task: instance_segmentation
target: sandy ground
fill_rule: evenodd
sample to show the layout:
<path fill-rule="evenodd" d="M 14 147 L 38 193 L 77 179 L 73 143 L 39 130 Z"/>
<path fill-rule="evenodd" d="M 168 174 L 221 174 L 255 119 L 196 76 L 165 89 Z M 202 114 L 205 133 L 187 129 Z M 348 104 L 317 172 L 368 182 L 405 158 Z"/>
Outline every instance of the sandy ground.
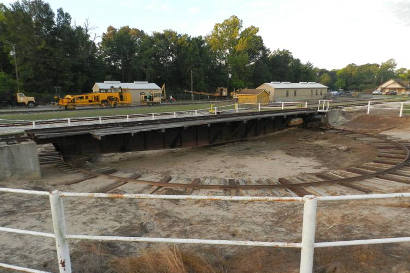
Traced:
<path fill-rule="evenodd" d="M 247 203 L 204 201 L 171 201 L 83 199 L 66 198 L 64 202 L 66 211 L 67 230 L 71 234 L 116 235 L 133 236 L 276 241 L 298 242 L 301 238 L 302 203 Z M 203 175 L 222 178 L 243 177 L 254 180 L 341 168 L 365 162 L 374 156 L 374 148 L 344 137 L 320 132 L 296 129 L 250 141 L 207 148 L 158 152 L 134 153 L 114 157 L 110 155 L 98 164 L 112 166 L 121 170 L 141 171 L 145 174 L 176 174 L 191 178 Z M 389 201 L 370 201 L 328 202 L 319 204 L 316 236 L 317 241 L 327 241 L 409 236 L 410 216 L 410 202 L 403 200 Z M 327 273 L 358 272 L 385 272 L 410 273 L 410 244 L 403 243 L 381 245 L 317 249 L 315 256 L 315 272 Z M 298 272 L 299 251 L 290 249 L 234 247 L 219 247 L 184 245 L 179 248 L 203 257 L 216 268 L 215 272 Z M 149 249 L 159 249 L 159 244 L 131 243 L 107 243 L 70 241 L 70 246 L 74 272 L 95 273 L 99 272 L 108 273 L 114 272 L 111 266 L 115 258 L 141 255 Z M 50 239 L 0 233 L 0 261 L 13 264 L 57 272 L 54 241 Z M 45 197 L 10 194 L 0 194 L 0 226 L 52 232 L 49 203 Z M 34 181 L 0 181 L 0 186 L 46 190 L 56 189 L 75 191 L 92 191 L 109 181 L 100 178 L 65 187 L 64 182 L 77 177 L 77 174 L 65 174 L 55 168 L 46 168 L 43 179 Z M 410 126 L 410 120 L 373 120 L 359 117 L 344 126 L 350 128 L 367 126 L 370 131 L 380 130 L 387 134 L 407 137 Z M 393 122 L 397 122 L 395 129 L 388 128 Z M 380 129 L 381 124 L 387 125 Z"/>
<path fill-rule="evenodd" d="M 133 170 L 143 173 L 160 173 L 164 175 L 176 175 L 189 178 L 206 177 L 244 179 L 252 180 L 265 179 L 276 179 L 282 177 L 304 173 L 311 173 L 351 166 L 368 161 L 376 156 L 376 152 L 373 147 L 347 137 L 321 131 L 307 130 L 294 128 L 268 136 L 248 141 L 211 147 L 173 150 L 140 152 L 123 154 L 109 154 L 102 157 L 99 166 L 109 166 L 121 170 Z"/>

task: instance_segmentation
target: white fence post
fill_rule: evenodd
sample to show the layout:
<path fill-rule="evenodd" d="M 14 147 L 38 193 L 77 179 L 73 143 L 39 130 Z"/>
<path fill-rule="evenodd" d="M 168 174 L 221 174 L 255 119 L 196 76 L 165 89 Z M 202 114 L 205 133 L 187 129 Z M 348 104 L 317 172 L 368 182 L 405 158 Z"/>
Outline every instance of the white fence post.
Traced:
<path fill-rule="evenodd" d="M 262 111 L 261 110 L 261 103 L 258 103 L 258 112 Z"/>
<path fill-rule="evenodd" d="M 314 244 L 315 240 L 316 222 L 316 218 L 317 200 L 315 196 L 307 195 L 309 196 L 304 196 L 303 228 L 302 231 L 301 255 L 300 266 L 300 273 L 313 273 Z"/>
<path fill-rule="evenodd" d="M 308 108 L 308 102 L 306 100 L 305 104 L 305 108 Z"/>
<path fill-rule="evenodd" d="M 370 112 L 370 109 L 371 101 L 368 101 L 367 113 L 369 116 Z"/>
<path fill-rule="evenodd" d="M 217 107 L 215 105 L 214 110 L 214 114 L 217 115 Z"/>
<path fill-rule="evenodd" d="M 196 117 L 198 114 L 198 110 L 194 110 L 196 111 L 194 112 Z"/>
<path fill-rule="evenodd" d="M 129 115 L 126 115 L 126 121 L 129 121 Z"/>
<path fill-rule="evenodd" d="M 155 113 L 150 114 L 152 115 L 152 118 L 154 121 L 155 117 Z"/>
<path fill-rule="evenodd" d="M 235 112 L 238 112 L 239 111 L 239 107 L 238 103 L 235 103 Z"/>
<path fill-rule="evenodd" d="M 68 243 L 65 237 L 65 222 L 63 201 L 60 195 L 59 191 L 53 191 L 50 195 L 50 201 L 52 217 L 53 226 L 55 235 L 58 263 L 60 273 L 71 273 L 71 263 Z"/>
<path fill-rule="evenodd" d="M 99 124 L 102 124 L 102 119 L 100 115 L 99 118 Z"/>
<path fill-rule="evenodd" d="M 67 118 L 67 123 L 69 127 L 71 124 L 71 119 L 69 118 Z"/>
<path fill-rule="evenodd" d="M 32 128 L 35 128 L 36 126 L 35 121 L 33 121 L 32 124 Z"/>
<path fill-rule="evenodd" d="M 282 102 L 281 107 L 282 110 L 284 110 L 284 102 Z"/>
<path fill-rule="evenodd" d="M 174 118 L 178 117 L 177 116 L 176 112 L 174 112 L 173 115 Z"/>
<path fill-rule="evenodd" d="M 401 102 L 400 110 L 399 117 L 402 117 L 403 115 L 404 102 Z"/>

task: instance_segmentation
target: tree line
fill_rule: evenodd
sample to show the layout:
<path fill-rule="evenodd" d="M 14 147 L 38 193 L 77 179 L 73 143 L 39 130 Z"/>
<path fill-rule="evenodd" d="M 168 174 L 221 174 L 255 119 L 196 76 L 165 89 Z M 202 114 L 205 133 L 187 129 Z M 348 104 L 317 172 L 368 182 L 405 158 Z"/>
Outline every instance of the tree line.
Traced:
<path fill-rule="evenodd" d="M 109 26 L 102 36 L 100 42 L 95 42 L 96 38 L 91 36 L 89 27 L 87 23 L 81 26 L 73 24 L 71 16 L 60 7 L 55 14 L 49 4 L 41 0 L 22 0 L 7 6 L 0 4 L 0 93 L 21 90 L 47 100 L 57 93 L 61 95 L 68 93 L 89 92 L 94 83 L 106 80 L 119 80 L 125 82 L 144 80 L 161 85 L 166 82 L 167 89 L 175 93 L 191 89 L 191 74 L 193 82 L 193 91 L 213 91 L 218 86 L 225 86 L 230 90 L 247 87 L 252 89 L 265 82 L 276 81 L 316 81 L 325 84 L 331 89 L 339 89 L 363 91 L 373 89 L 381 83 L 391 78 L 410 80 L 410 69 L 398 68 L 394 60 L 389 60 L 381 64 L 349 65 L 341 69 L 333 70 L 319 69 L 309 62 L 304 63 L 287 50 L 271 50 L 265 46 L 258 28 L 254 26 L 244 28 L 240 19 L 234 16 L 216 24 L 209 35 L 195 37 L 170 30 L 149 34 L 140 29 L 127 26 L 119 28 Z"/>

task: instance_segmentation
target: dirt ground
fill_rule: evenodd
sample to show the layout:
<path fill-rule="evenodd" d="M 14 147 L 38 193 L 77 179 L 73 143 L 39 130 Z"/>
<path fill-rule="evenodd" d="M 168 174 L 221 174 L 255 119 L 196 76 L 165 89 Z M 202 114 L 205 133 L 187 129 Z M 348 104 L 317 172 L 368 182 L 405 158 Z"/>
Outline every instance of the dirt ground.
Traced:
<path fill-rule="evenodd" d="M 160 173 L 164 175 L 181 176 L 189 178 L 206 177 L 244 179 L 252 180 L 265 179 L 277 179 L 281 177 L 303 173 L 311 173 L 353 166 L 370 160 L 376 156 L 376 150 L 371 146 L 348 137 L 332 133 L 326 133 L 320 130 L 309 130 L 295 128 L 252 140 L 211 147 L 141 152 L 122 154 L 108 154 L 102 157 L 99 166 L 109 166 L 121 170 L 135 169 L 141 173 Z"/>
<path fill-rule="evenodd" d="M 303 208 L 301 203 L 243 203 L 215 201 L 185 201 L 66 198 L 64 202 L 68 234 L 80 234 L 220 239 L 300 242 L 301 238 L 302 212 Z M 315 172 L 352 166 L 371 160 L 375 155 L 374 148 L 346 137 L 317 131 L 294 129 L 250 141 L 205 148 L 110 155 L 103 158 L 99 164 L 123 170 L 140 171 L 146 176 L 153 173 L 176 175 L 191 178 L 204 176 L 221 178 L 242 177 L 252 180 L 283 177 L 308 172 Z M 146 273 L 213 272 L 223 273 L 228 272 L 246 273 L 257 272 L 299 272 L 299 251 L 294 249 L 237 247 L 216 247 L 193 245 L 166 246 L 157 244 L 69 241 L 74 273 L 121 273 L 142 272 Z M 328 241 L 410 236 L 410 202 L 405 200 L 322 202 L 318 208 L 316 241 Z M 410 273 L 410 245 L 405 243 L 379 245 L 315 249 L 315 273 L 380 272 Z M 54 241 L 50 239 L 4 233 L 0 233 L 0 262 L 57 272 Z M 0 195 L 0 226 L 52 232 L 51 216 L 47 197 L 4 194 Z M 63 185 L 65 181 L 75 178 L 76 174 L 66 174 L 55 168 L 45 168 L 43 179 L 31 181 L 0 181 L 0 186 L 43 190 L 92 191 L 108 181 L 93 179 L 74 185 Z M 392 119 L 381 117 L 364 117 L 352 115 L 344 126 L 351 129 L 366 127 L 369 132 L 375 131 L 410 140 L 410 119 Z"/>

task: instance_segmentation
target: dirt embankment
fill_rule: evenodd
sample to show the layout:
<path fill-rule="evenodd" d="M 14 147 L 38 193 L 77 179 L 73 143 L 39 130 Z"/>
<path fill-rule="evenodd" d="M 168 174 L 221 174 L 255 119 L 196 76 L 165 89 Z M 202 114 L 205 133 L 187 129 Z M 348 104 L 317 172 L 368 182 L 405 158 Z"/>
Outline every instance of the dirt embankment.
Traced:
<path fill-rule="evenodd" d="M 370 132 L 377 133 L 393 129 L 400 130 L 404 130 L 408 129 L 410 134 L 410 117 L 401 117 L 403 118 L 387 116 L 371 115 L 360 115 L 342 125 L 341 127 L 344 128 L 357 131 Z"/>

